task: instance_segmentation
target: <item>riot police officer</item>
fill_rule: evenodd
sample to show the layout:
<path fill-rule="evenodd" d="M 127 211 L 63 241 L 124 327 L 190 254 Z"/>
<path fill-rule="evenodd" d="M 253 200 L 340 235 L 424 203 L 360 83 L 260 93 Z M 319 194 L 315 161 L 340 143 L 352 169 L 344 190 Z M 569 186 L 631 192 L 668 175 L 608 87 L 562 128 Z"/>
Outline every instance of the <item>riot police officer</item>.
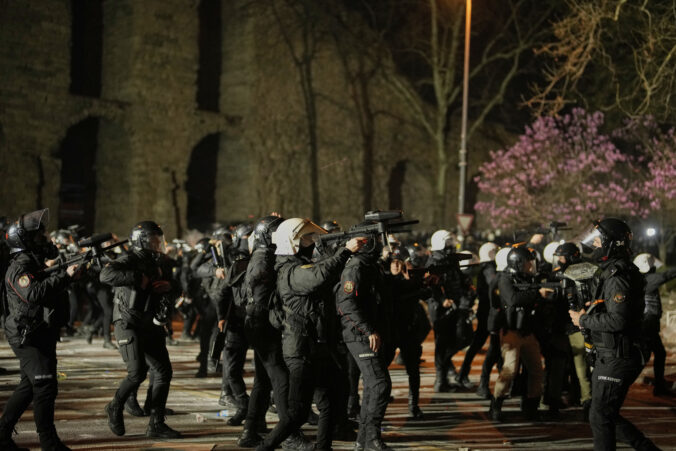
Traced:
<path fill-rule="evenodd" d="M 643 334 L 648 340 L 649 349 L 653 356 L 654 381 L 653 396 L 674 396 L 673 392 L 668 389 L 664 376 L 666 356 L 666 352 L 660 336 L 660 321 L 662 314 L 662 306 L 659 287 L 676 277 L 676 267 L 659 273 L 656 269 L 663 264 L 650 254 L 644 253 L 639 255 L 634 259 L 634 263 L 646 279 L 644 316 L 643 323 Z"/>
<path fill-rule="evenodd" d="M 454 256 L 454 239 L 450 232 L 442 229 L 435 232 L 431 238 L 431 254 L 426 264 L 428 268 L 443 268 L 438 274 L 440 278 L 439 284 L 433 287 L 433 295 L 427 300 L 430 319 L 433 325 L 435 342 L 435 360 L 436 378 L 434 384 L 434 392 L 448 392 L 451 388 L 448 378 L 449 370 L 455 378 L 456 372 L 452 362 L 452 356 L 461 349 L 458 327 L 468 317 L 472 302 L 468 280 L 460 269 L 458 261 Z"/>
<path fill-rule="evenodd" d="M 276 281 L 276 274 L 274 270 L 275 254 L 275 246 L 272 242 L 272 234 L 285 219 L 277 216 L 267 216 L 259 220 L 255 226 L 253 249 L 244 281 L 248 296 L 246 307 L 245 334 L 254 350 L 254 358 L 255 376 L 243 432 L 237 444 L 243 447 L 255 447 L 264 440 L 258 435 L 260 425 L 264 423 L 271 390 L 273 391 L 279 422 L 266 438 L 269 444 L 277 444 L 291 433 L 291 424 L 288 414 L 288 372 L 283 359 L 280 331 L 272 325 L 269 320 L 270 300 L 275 291 Z"/>
<path fill-rule="evenodd" d="M 477 278 L 477 295 L 479 300 L 476 314 L 477 320 L 477 328 L 473 337 L 472 342 L 467 350 L 459 373 L 456 379 L 456 383 L 466 388 L 473 388 L 468 378 L 472 362 L 476 354 L 482 347 L 489 336 L 488 323 L 488 317 L 490 306 L 489 291 L 489 287 L 492 281 L 496 276 L 495 254 L 497 253 L 498 247 L 495 243 L 487 242 L 482 245 L 479 250 L 480 268 Z M 488 390 L 488 380 L 484 378 L 480 380 L 480 384 L 479 388 L 480 392 Z"/>
<path fill-rule="evenodd" d="M 62 325 L 56 319 L 67 314 L 67 306 L 57 305 L 60 295 L 66 288 L 71 280 L 80 276 L 77 265 L 70 265 L 64 273 L 45 274 L 44 259 L 54 259 L 58 254 L 56 247 L 48 241 L 45 232 L 49 217 L 49 209 L 44 209 L 23 215 L 6 231 L 6 238 L 12 257 L 4 280 L 8 308 L 5 324 L 5 330 L 8 342 L 20 362 L 21 381 L 5 405 L 0 423 L 0 448 L 4 450 L 19 450 L 11 437 L 13 429 L 26 408 L 33 402 L 34 419 L 39 436 L 41 448 L 45 450 L 69 450 L 58 437 L 54 424 L 54 410 L 57 393 L 56 356 L 56 343 L 59 337 L 59 329 Z"/>
<path fill-rule="evenodd" d="M 377 237 L 371 236 L 366 245 L 349 260 L 342 273 L 340 283 L 336 288 L 336 305 L 341 319 L 343 340 L 357 363 L 362 375 L 364 387 L 359 423 L 359 428 L 355 450 L 381 450 L 392 449 L 381 440 L 381 426 L 388 403 L 391 390 L 391 381 L 388 369 L 388 353 L 392 356 L 392 351 L 385 350 L 385 346 L 394 347 L 389 330 L 392 317 L 391 306 L 386 287 L 383 270 L 378 261 L 382 252 L 382 244 Z"/>
<path fill-rule="evenodd" d="M 507 255 L 507 270 L 498 276 L 498 285 L 500 301 L 505 314 L 505 320 L 500 337 L 503 365 L 494 389 L 494 395 L 489 412 L 493 421 L 502 421 L 502 405 L 517 371 L 520 360 L 528 372 L 528 387 L 527 398 L 524 402 L 523 409 L 527 416 L 533 420 L 536 416 L 539 403 L 542 393 L 543 371 L 541 361 L 540 346 L 533 332 L 535 324 L 534 315 L 535 305 L 539 300 L 548 296 L 553 290 L 546 288 L 538 288 L 531 286 L 537 258 L 527 247 L 515 247 Z"/>
<path fill-rule="evenodd" d="M 116 338 L 121 355 L 127 367 L 127 377 L 123 379 L 111 402 L 105 408 L 111 432 L 119 436 L 124 435 L 123 407 L 130 394 L 136 391 L 145 378 L 150 365 L 152 386 L 149 390 L 151 411 L 149 425 L 146 433 L 147 437 L 166 438 L 178 438 L 181 434 L 165 424 L 165 408 L 172 376 L 172 368 L 166 345 L 164 324 L 168 321 L 167 315 L 171 305 L 180 293 L 180 285 L 172 279 L 172 262 L 165 254 L 164 234 L 159 225 L 151 221 L 142 221 L 134 226 L 129 237 L 132 248 L 129 253 L 107 264 L 101 271 L 100 281 L 114 287 L 115 307 L 113 317 Z"/>
<path fill-rule="evenodd" d="M 580 402 L 583 407 L 583 416 L 588 421 L 588 414 L 591 403 L 591 383 L 588 374 L 589 367 L 586 356 L 587 352 L 585 345 L 585 340 L 579 327 L 575 326 L 567 317 L 562 323 L 565 327 L 567 333 L 580 392 Z M 571 265 L 577 264 L 583 262 L 580 250 L 576 244 L 571 242 L 565 242 L 557 246 L 553 254 L 553 262 L 555 274 L 562 274 Z"/>
<path fill-rule="evenodd" d="M 389 355 L 384 359 L 387 364 L 391 362 L 396 348 L 400 348 L 400 354 L 408 376 L 409 392 L 409 412 L 412 418 L 418 420 L 423 418 L 423 413 L 419 407 L 420 371 L 420 360 L 422 353 L 422 347 L 420 341 L 420 322 L 427 322 L 427 328 L 422 330 L 429 332 L 429 321 L 418 300 L 426 298 L 430 290 L 424 286 L 424 280 L 421 273 L 413 274 L 408 271 L 407 262 L 409 255 L 405 248 L 395 248 L 390 254 L 390 263 L 389 274 L 386 274 L 386 282 L 391 288 L 394 326 L 393 337 L 393 345 L 386 348 Z"/>
<path fill-rule="evenodd" d="M 300 428 L 308 417 L 314 393 L 317 387 L 316 401 L 320 412 L 317 436 L 317 449 L 330 449 L 336 413 L 331 411 L 336 401 L 331 399 L 336 393 L 332 386 L 331 377 L 336 372 L 328 342 L 330 331 L 329 322 L 336 316 L 331 294 L 325 292 L 332 288 L 326 284 L 336 278 L 351 255 L 362 247 L 364 240 L 354 238 L 332 256 L 313 263 L 311 259 L 314 249 L 313 235 L 326 233 L 323 229 L 306 219 L 293 218 L 283 221 L 273 234 L 276 251 L 277 290 L 284 310 L 282 345 L 283 357 L 289 371 L 288 413 L 293 430 Z M 266 439 L 261 448 L 267 449 L 275 446 Z"/>
<path fill-rule="evenodd" d="M 592 397 L 589 418 L 593 434 L 595 450 L 615 450 L 617 438 L 640 450 L 658 449 L 633 424 L 621 416 L 619 412 L 630 386 L 639 375 L 645 363 L 641 342 L 641 323 L 643 316 L 645 282 L 637 267 L 630 261 L 632 233 L 627 224 L 616 218 L 606 218 L 595 222 L 593 228 L 582 242 L 595 248 L 601 270 L 600 281 L 595 298 L 600 301 L 593 303 L 588 310 L 569 311 L 573 324 L 589 331 L 596 353 L 592 376 Z"/>

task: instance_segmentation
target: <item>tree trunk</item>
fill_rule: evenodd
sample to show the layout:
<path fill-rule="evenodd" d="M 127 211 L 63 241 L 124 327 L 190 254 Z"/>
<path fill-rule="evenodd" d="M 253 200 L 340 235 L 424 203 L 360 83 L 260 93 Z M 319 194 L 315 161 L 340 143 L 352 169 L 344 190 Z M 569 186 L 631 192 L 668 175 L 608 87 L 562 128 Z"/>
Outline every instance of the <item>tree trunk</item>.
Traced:
<path fill-rule="evenodd" d="M 436 177 L 435 202 L 434 219 L 435 227 L 444 227 L 447 221 L 446 214 L 447 175 L 448 171 L 448 158 L 445 146 L 445 141 L 442 136 L 438 136 L 436 142 L 438 161 L 438 165 Z"/>

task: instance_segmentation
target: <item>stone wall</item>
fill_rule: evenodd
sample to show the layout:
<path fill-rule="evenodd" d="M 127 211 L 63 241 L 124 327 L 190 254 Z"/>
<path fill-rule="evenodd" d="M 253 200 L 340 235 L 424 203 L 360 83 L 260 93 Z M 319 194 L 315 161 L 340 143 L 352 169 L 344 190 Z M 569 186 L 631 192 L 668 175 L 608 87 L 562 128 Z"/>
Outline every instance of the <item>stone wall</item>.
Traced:
<path fill-rule="evenodd" d="M 222 69 L 218 112 L 200 111 L 195 103 L 198 66 L 199 3 L 180 0 L 103 1 L 103 28 L 101 96 L 96 98 L 70 94 L 71 2 L 67 0 L 34 0 L 27 2 L 0 0 L 0 127 L 0 215 L 14 216 L 36 208 L 50 207 L 53 219 L 58 216 L 61 164 L 58 149 L 69 128 L 89 117 L 100 118 L 96 156 L 96 229 L 125 235 L 136 221 L 152 218 L 164 226 L 168 238 L 186 230 L 187 196 L 184 187 L 192 150 L 207 134 L 220 133 L 215 219 L 223 221 L 242 220 L 277 210 L 288 216 L 310 216 L 309 176 L 304 109 L 297 72 L 272 18 L 260 9 L 243 8 L 244 0 L 222 2 Z M 361 195 L 363 181 L 361 139 L 341 65 L 327 40 L 320 45 L 314 69 L 318 109 L 320 188 L 323 216 L 348 224 L 357 222 L 363 213 Z M 406 160 L 402 204 L 410 217 L 419 217 L 431 228 L 431 179 L 435 170 L 431 144 L 411 122 L 404 109 L 376 79 L 371 89 L 375 109 L 389 113 L 376 116 L 373 207 L 387 208 L 389 204 L 388 181 L 393 167 Z M 470 164 L 501 143 L 481 144 L 482 152 L 470 154 Z M 453 187 L 449 197 L 449 221 L 456 205 Z M 449 185 L 454 187 L 456 174 L 451 170 Z"/>

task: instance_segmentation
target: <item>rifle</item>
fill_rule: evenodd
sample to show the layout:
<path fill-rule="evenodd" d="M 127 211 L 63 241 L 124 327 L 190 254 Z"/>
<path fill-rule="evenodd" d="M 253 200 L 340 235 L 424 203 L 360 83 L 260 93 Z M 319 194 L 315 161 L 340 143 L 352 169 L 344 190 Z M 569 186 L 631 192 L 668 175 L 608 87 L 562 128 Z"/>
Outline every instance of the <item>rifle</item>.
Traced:
<path fill-rule="evenodd" d="M 101 247 L 102 244 L 113 239 L 112 233 L 107 233 L 103 234 L 99 234 L 79 241 L 78 246 L 82 248 L 88 247 L 88 250 L 64 262 L 54 266 L 49 267 L 43 270 L 46 273 L 50 273 L 68 268 L 70 266 L 77 264 L 86 264 L 94 261 L 100 268 L 102 265 L 101 259 L 105 254 L 105 252 L 120 246 L 125 245 L 128 241 L 124 240 L 105 247 Z"/>
<path fill-rule="evenodd" d="M 441 275 L 453 270 L 460 270 L 459 262 L 473 259 L 473 256 L 469 254 L 459 253 L 455 253 L 447 256 L 446 258 L 452 262 L 448 264 L 434 265 L 427 267 L 415 268 L 411 268 L 407 270 L 409 274 L 421 274 L 429 273 L 433 275 Z"/>
<path fill-rule="evenodd" d="M 364 220 L 374 223 L 362 226 L 353 226 L 348 232 L 339 232 L 321 235 L 316 235 L 315 241 L 319 249 L 325 249 L 333 243 L 340 243 L 349 241 L 351 238 L 363 236 L 381 236 L 383 241 L 384 247 L 388 245 L 388 235 L 394 233 L 403 233 L 412 231 L 406 227 L 408 226 L 418 224 L 418 220 L 403 221 L 403 213 L 401 210 L 391 210 L 387 211 L 373 211 L 367 212 L 364 216 Z"/>

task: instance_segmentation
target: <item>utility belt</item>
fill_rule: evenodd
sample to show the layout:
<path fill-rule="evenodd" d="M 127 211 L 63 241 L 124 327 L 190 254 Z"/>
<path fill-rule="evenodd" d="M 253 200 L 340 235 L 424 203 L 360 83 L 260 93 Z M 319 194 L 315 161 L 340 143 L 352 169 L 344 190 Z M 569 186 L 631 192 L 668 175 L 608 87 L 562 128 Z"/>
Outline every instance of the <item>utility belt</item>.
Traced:
<path fill-rule="evenodd" d="M 602 342 L 591 345 L 592 349 L 595 349 L 597 355 L 601 357 L 604 356 L 628 359 L 636 355 L 637 353 L 640 354 L 642 359 L 645 360 L 640 341 L 629 336 L 625 335 L 602 332 Z M 586 348 L 589 343 L 585 343 Z"/>
<path fill-rule="evenodd" d="M 305 317 L 295 312 L 285 305 L 284 304 L 283 309 L 285 313 L 285 319 L 284 321 L 285 329 L 291 332 L 305 336 L 311 337 L 316 343 L 326 343 L 326 335 L 324 332 L 324 324 L 321 315 L 313 314 L 312 317 Z"/>
<path fill-rule="evenodd" d="M 520 306 L 515 307 L 506 307 L 505 311 L 506 329 L 528 332 L 532 331 L 534 311 L 533 309 Z"/>

